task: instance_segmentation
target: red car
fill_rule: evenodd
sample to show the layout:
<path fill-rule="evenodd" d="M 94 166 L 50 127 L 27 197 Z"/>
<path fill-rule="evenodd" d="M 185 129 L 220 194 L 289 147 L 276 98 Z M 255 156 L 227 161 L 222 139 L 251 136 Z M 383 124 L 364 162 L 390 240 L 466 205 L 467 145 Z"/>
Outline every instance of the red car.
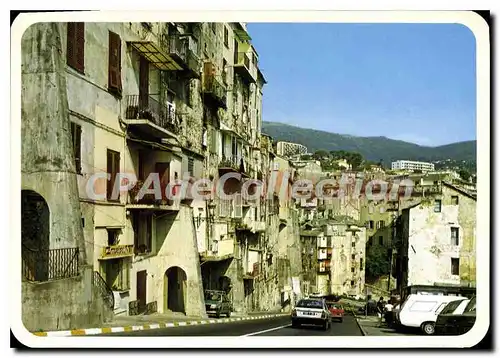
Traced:
<path fill-rule="evenodd" d="M 344 313 L 344 309 L 342 305 L 340 303 L 336 302 L 327 302 L 327 305 L 332 317 L 332 321 L 333 320 L 335 319 L 341 321 L 339 322 L 343 322 Z"/>

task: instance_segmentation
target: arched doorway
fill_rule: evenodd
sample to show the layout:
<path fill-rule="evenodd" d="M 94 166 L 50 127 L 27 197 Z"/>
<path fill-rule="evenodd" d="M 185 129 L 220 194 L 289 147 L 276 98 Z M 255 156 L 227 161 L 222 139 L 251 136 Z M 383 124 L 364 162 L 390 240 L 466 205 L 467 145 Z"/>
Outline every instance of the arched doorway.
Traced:
<path fill-rule="evenodd" d="M 164 311 L 168 310 L 174 312 L 179 312 L 186 313 L 185 306 L 185 299 L 186 283 L 187 277 L 185 271 L 178 266 L 171 267 L 165 272 L 164 281 L 165 292 L 164 297 Z"/>
<path fill-rule="evenodd" d="M 28 190 L 22 190 L 21 195 L 22 227 L 21 226 L 22 262 L 23 277 L 29 280 L 36 281 L 46 281 L 49 277 L 49 269 L 48 271 L 49 262 L 48 258 L 50 245 L 50 211 L 47 203 L 43 197 L 34 191 Z"/>

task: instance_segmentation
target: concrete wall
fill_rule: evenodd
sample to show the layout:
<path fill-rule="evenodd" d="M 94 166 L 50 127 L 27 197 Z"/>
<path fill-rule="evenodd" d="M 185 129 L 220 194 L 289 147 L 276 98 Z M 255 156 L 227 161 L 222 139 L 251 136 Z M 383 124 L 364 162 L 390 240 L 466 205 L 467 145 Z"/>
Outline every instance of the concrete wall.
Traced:
<path fill-rule="evenodd" d="M 92 267 L 87 267 L 82 270 L 81 276 L 65 279 L 40 283 L 22 282 L 22 322 L 29 331 L 44 331 L 76 329 L 97 327 L 112 319 L 114 313 L 104 303 L 99 293 L 93 289 L 91 283 Z"/>

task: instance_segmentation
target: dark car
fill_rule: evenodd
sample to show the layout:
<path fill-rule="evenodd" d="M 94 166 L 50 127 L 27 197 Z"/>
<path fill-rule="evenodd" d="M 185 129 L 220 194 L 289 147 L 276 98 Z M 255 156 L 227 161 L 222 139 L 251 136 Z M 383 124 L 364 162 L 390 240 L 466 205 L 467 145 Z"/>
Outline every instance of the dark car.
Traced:
<path fill-rule="evenodd" d="M 473 297 L 464 309 L 463 313 L 459 314 L 454 314 L 453 310 L 447 310 L 441 313 L 437 318 L 435 326 L 435 335 L 461 335 L 467 333 L 473 326 L 475 322 L 476 318 L 476 299 L 477 298 Z"/>
<path fill-rule="evenodd" d="M 225 316 L 230 317 L 232 309 L 232 305 L 227 295 L 224 291 L 209 290 L 205 290 L 205 303 L 206 311 L 207 315 L 215 315 L 218 319 L 222 315 L 227 315 Z"/>

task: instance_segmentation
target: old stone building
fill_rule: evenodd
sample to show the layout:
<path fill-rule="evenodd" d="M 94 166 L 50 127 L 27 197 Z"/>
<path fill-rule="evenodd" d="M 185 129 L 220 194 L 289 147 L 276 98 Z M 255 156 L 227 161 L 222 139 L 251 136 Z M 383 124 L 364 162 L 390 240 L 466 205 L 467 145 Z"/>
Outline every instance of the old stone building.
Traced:
<path fill-rule="evenodd" d="M 27 28 L 22 39 L 22 86 L 21 101 L 22 139 L 21 160 L 22 176 L 21 190 L 22 228 L 21 234 L 22 256 L 22 320 L 27 330 L 60 330 L 99 325 L 112 318 L 113 299 L 97 272 L 93 271 L 92 258 L 89 252 L 82 227 L 81 207 L 78 198 L 77 176 L 79 172 L 78 159 L 73 154 L 71 136 L 74 128 L 69 119 L 72 99 L 67 90 L 68 81 L 65 70 L 64 39 L 65 26 L 58 23 L 37 23 Z"/>
<path fill-rule="evenodd" d="M 417 191 L 414 196 L 420 195 L 419 201 L 403 209 L 402 214 L 398 221 L 396 246 L 398 254 L 394 270 L 397 277 L 399 290 L 411 285 L 453 285 L 471 287 L 475 287 L 476 277 L 476 199 L 465 191 L 445 182 L 434 187 L 432 195 L 423 196 L 423 191 Z"/>

